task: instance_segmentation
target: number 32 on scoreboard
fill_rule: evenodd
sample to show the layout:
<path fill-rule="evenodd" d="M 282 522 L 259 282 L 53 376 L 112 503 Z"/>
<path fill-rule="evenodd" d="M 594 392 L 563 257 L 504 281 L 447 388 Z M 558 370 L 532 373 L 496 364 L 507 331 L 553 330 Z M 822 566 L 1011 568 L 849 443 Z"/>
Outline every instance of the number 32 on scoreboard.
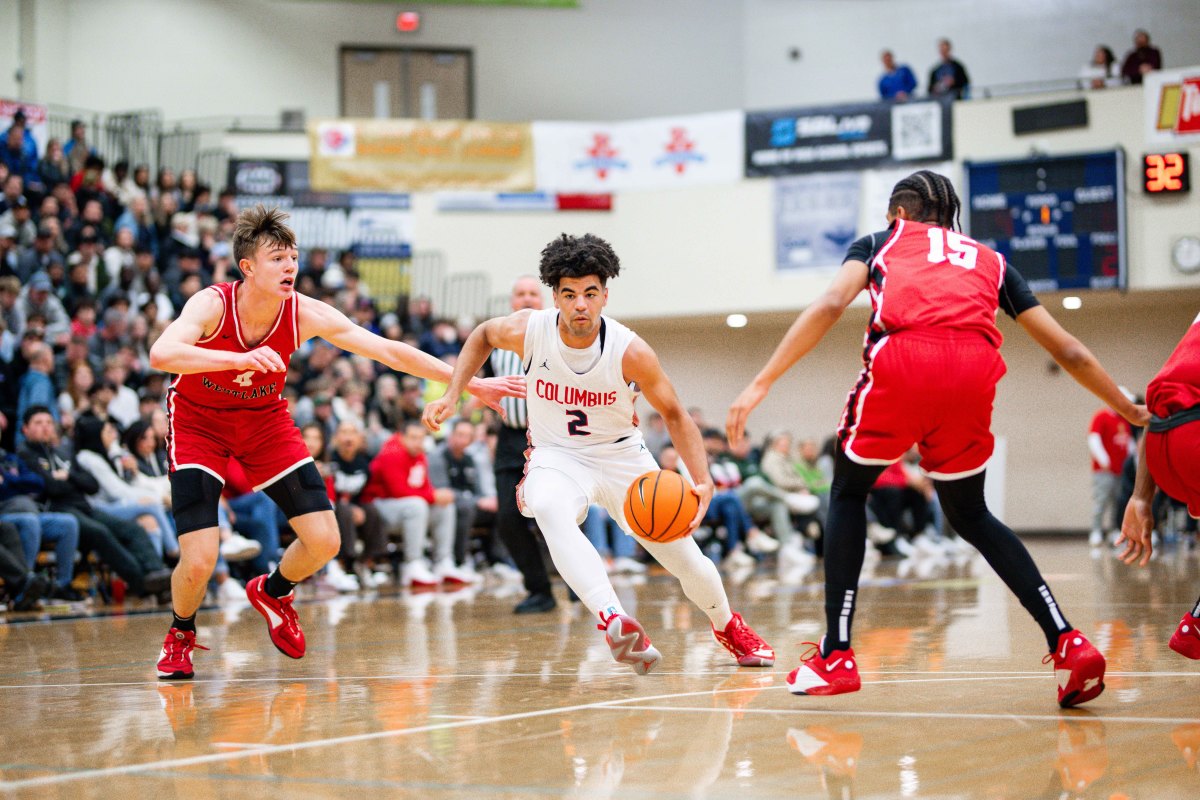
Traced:
<path fill-rule="evenodd" d="M 1159 154 L 1148 154 L 1144 156 L 1143 164 L 1144 168 L 1144 191 L 1149 194 L 1168 194 L 1189 192 L 1190 186 L 1188 155 L 1185 151 Z"/>

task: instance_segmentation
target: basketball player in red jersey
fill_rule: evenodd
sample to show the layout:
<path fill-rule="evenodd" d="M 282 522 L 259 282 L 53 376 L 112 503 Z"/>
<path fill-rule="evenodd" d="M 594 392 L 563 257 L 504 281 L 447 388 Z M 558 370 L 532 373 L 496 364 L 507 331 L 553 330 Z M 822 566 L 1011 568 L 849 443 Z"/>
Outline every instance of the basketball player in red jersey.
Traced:
<path fill-rule="evenodd" d="M 1026 549 L 1012 531 L 990 514 L 984 500 L 984 471 L 994 445 L 989 426 L 996 384 L 1005 372 L 995 314 L 999 307 L 1012 317 L 1080 383 L 1136 426 L 1147 423 L 1147 409 L 1130 403 L 1087 348 L 1058 325 L 1003 256 L 957 232 L 960 202 L 948 178 L 922 170 L 897 183 L 890 198 L 887 230 L 855 241 L 828 291 L 799 316 L 766 365 L 733 404 L 726 422 L 731 443 L 742 438 L 748 414 L 763 400 L 773 382 L 815 346 L 864 287 L 870 294 L 873 312 L 865 341 L 863 370 L 842 414 L 826 533 L 826 636 L 788 677 L 788 687 L 795 694 L 831 695 L 859 690 L 861 684 L 849 636 L 865 549 L 867 494 L 881 472 L 917 443 L 923 469 L 934 481 L 946 518 L 963 538 L 976 546 L 1043 629 L 1054 665 L 1060 706 L 1069 707 L 1092 699 L 1102 693 L 1105 659 L 1065 618 Z"/>
<path fill-rule="evenodd" d="M 217 507 L 230 457 L 239 460 L 256 491 L 261 489 L 282 508 L 297 536 L 272 574 L 253 578 L 246 586 L 249 601 L 267 619 L 271 640 L 284 655 L 298 659 L 305 653 L 305 639 L 292 605 L 294 585 L 317 571 L 338 553 L 340 542 L 336 521 L 322 480 L 281 395 L 290 355 L 306 340 L 318 336 L 345 350 L 372 358 L 388 367 L 446 383 L 453 372 L 448 365 L 407 345 L 379 337 L 358 326 L 328 304 L 297 293 L 294 287 L 299 265 L 294 234 L 284 223 L 287 214 L 260 206 L 239 215 L 232 245 L 244 281 L 215 285 L 193 296 L 152 347 L 150 357 L 153 368 L 178 375 L 168 394 L 170 474 L 174 515 L 180 540 L 180 559 L 172 577 L 173 623 L 165 639 L 157 667 L 160 679 L 185 679 L 193 677 L 191 655 L 195 644 L 195 618 L 218 555 Z M 519 378 L 473 380 L 467 389 L 498 411 L 502 396 L 524 396 L 524 381 Z"/>
<path fill-rule="evenodd" d="M 1200 317 L 1197 317 L 1163 367 L 1148 386 L 1146 396 L 1151 418 L 1148 428 L 1139 445 L 1134 491 L 1125 509 L 1121 533 L 1116 542 L 1127 544 L 1121 556 L 1126 563 L 1147 564 L 1152 553 L 1151 533 L 1154 527 L 1152 504 L 1156 488 L 1160 488 L 1171 497 L 1186 504 L 1189 514 L 1200 518 L 1200 425 L 1195 424 L 1200 418 Z M 1190 659 L 1200 659 L 1200 599 L 1191 611 L 1185 614 L 1169 642 L 1170 648 Z"/>

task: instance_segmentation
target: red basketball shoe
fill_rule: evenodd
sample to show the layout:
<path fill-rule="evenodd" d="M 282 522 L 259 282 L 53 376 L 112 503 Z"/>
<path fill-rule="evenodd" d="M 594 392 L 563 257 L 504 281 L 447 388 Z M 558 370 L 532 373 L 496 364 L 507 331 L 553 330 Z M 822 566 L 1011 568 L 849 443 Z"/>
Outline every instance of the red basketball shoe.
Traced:
<path fill-rule="evenodd" d="M 661 660 L 661 653 L 652 646 L 649 638 L 640 624 L 632 617 L 622 614 L 612 614 L 606 618 L 601 612 L 601 622 L 597 627 L 605 632 L 606 641 L 609 646 L 616 661 L 630 665 L 637 674 L 644 675 L 650 672 Z"/>
<path fill-rule="evenodd" d="M 802 657 L 802 663 L 788 675 L 787 686 L 794 695 L 833 695 L 858 691 L 862 686 L 852 648 L 832 651 L 828 656 L 822 656 L 820 643 L 805 642 L 812 647 Z"/>
<path fill-rule="evenodd" d="M 210 649 L 196 643 L 196 633 L 192 631 L 183 631 L 172 627 L 165 636 L 157 666 L 158 678 L 165 680 L 184 680 L 193 678 L 192 653 L 193 649 L 209 650 Z"/>
<path fill-rule="evenodd" d="M 261 575 L 250 580 L 246 585 L 246 593 L 251 605 L 265 617 L 268 623 L 270 638 L 278 650 L 286 656 L 296 659 L 303 657 L 305 653 L 305 637 L 300 627 L 297 615 L 293 608 L 294 592 L 280 598 L 271 597 L 265 590 L 267 576 Z"/>
<path fill-rule="evenodd" d="M 1103 656 L 1077 629 L 1060 634 L 1056 650 L 1045 657 L 1043 663 L 1053 662 L 1058 686 L 1058 704 L 1063 708 L 1075 706 L 1094 699 L 1104 691 L 1103 679 L 1107 663 Z"/>
<path fill-rule="evenodd" d="M 1169 642 L 1169 648 L 1190 659 L 1196 660 L 1200 658 L 1200 619 L 1194 617 L 1189 611 L 1182 619 Z"/>
<path fill-rule="evenodd" d="M 751 627 L 746 624 L 740 614 L 734 613 L 732 618 L 723 631 L 712 630 L 714 637 L 737 661 L 740 666 L 757 667 L 769 667 L 774 664 L 775 654 L 773 650 Z"/>

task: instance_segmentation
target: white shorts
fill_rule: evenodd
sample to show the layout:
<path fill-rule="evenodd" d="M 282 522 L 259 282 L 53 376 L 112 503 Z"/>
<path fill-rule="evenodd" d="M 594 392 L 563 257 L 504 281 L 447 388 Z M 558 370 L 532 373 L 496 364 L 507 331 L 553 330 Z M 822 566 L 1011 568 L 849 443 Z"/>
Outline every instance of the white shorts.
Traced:
<path fill-rule="evenodd" d="M 660 468 L 642 441 L 578 448 L 580 449 L 542 446 L 532 448 L 527 460 L 525 476 L 517 488 L 517 505 L 524 516 L 533 517 L 526 504 L 527 499 L 546 489 L 538 479 L 538 472 L 553 470 L 564 474 L 577 484 L 586 499 L 584 506 L 578 513 L 577 523 L 582 523 L 591 504 L 597 504 L 606 509 L 614 521 L 629 534 L 634 535 L 624 517 L 623 507 L 629 486 L 642 474 Z"/>

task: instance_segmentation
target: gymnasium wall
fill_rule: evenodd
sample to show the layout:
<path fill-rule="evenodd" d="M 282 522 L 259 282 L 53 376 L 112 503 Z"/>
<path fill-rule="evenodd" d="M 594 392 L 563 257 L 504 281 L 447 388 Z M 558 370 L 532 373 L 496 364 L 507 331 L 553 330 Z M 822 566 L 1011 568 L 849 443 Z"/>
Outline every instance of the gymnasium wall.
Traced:
<path fill-rule="evenodd" d="M 22 40 L 37 40 L 25 90 L 29 98 L 103 111 L 158 107 L 171 119 L 235 115 L 276 115 L 281 108 L 303 108 L 316 117 L 338 113 L 338 47 L 342 44 L 471 48 L 475 54 L 477 116 L 484 119 L 613 119 L 737 108 L 759 108 L 873 98 L 879 70 L 878 52 L 886 45 L 913 68 L 922 84 L 936 57 L 936 38 L 948 35 L 977 86 L 1075 76 L 1097 43 L 1106 43 L 1120 56 L 1130 47 L 1133 28 L 1146 27 L 1163 50 L 1168 67 L 1200 63 L 1200 40 L 1192 34 L 1200 20 L 1196 0 L 1166 0 L 1137 4 L 1114 0 L 1016 0 L 1000 3 L 984 0 L 804 0 L 582 0 L 579 9 L 487 8 L 283 0 L 8 0 L 0 5 L 0 36 L 14 36 L 15 7 L 28 9 Z M 405 36 L 395 32 L 395 15 L 401 7 L 422 10 L 422 30 Z M 13 94 L 11 61 L 16 47 L 0 47 L 0 93 Z"/>

